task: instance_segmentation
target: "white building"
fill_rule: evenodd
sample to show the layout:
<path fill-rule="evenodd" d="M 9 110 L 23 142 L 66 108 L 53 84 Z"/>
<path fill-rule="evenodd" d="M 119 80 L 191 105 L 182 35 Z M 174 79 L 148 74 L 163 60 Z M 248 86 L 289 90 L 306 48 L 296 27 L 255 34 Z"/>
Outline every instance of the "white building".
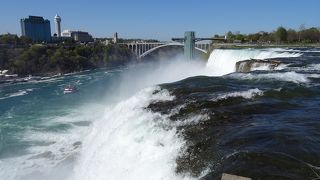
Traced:
<path fill-rule="evenodd" d="M 65 37 L 73 37 L 71 35 L 73 31 L 69 30 L 65 30 L 62 32 L 62 36 Z"/>
<path fill-rule="evenodd" d="M 118 43 L 118 35 L 117 31 L 114 35 L 113 39 L 113 43 L 116 43 L 114 44 Z"/>
<path fill-rule="evenodd" d="M 62 33 L 62 37 L 70 37 L 76 41 L 81 42 L 85 42 L 83 43 L 89 42 L 93 42 L 93 39 L 91 35 L 87 32 L 80 31 L 64 30 Z"/>
<path fill-rule="evenodd" d="M 54 16 L 56 31 L 57 37 L 61 37 L 61 18 L 57 13 L 55 17 Z"/>

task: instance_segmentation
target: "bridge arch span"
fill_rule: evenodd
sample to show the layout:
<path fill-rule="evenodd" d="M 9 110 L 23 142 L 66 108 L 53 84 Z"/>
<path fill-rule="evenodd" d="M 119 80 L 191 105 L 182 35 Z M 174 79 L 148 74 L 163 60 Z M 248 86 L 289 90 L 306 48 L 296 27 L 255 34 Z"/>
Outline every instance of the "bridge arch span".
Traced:
<path fill-rule="evenodd" d="M 196 47 L 195 49 L 204 53 L 208 53 L 209 52 L 200 48 Z"/>
<path fill-rule="evenodd" d="M 174 46 L 183 46 L 183 44 L 179 43 L 167 43 L 169 44 L 165 44 L 158 46 L 152 48 L 140 55 L 140 58 L 142 58 L 151 53 L 157 50 L 158 49 L 165 47 Z"/>
<path fill-rule="evenodd" d="M 142 58 L 155 51 L 159 49 L 164 47 L 175 46 L 179 46 L 184 47 L 184 44 L 180 43 L 167 43 L 169 44 L 165 44 L 158 46 L 154 47 L 143 53 L 138 57 L 141 58 Z M 202 52 L 203 53 L 207 53 L 207 51 L 199 48 L 197 47 L 195 47 L 195 49 Z"/>

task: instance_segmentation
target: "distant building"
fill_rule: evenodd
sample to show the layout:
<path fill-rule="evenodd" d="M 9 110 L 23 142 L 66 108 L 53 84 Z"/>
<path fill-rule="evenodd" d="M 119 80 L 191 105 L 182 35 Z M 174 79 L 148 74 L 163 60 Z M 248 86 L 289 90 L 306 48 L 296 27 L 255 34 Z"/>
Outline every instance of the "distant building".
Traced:
<path fill-rule="evenodd" d="M 117 31 L 114 35 L 113 39 L 113 43 L 115 43 L 115 45 L 118 41 L 118 35 Z"/>
<path fill-rule="evenodd" d="M 56 30 L 57 37 L 61 37 L 61 18 L 58 14 L 54 17 Z"/>
<path fill-rule="evenodd" d="M 62 37 L 72 37 L 71 34 L 73 31 L 69 30 L 64 30 L 62 33 Z"/>
<path fill-rule="evenodd" d="M 87 43 L 88 42 L 93 42 L 93 38 L 92 37 L 88 32 L 78 31 L 64 30 L 62 33 L 62 37 L 70 37 L 74 39 L 75 41 Z"/>
<path fill-rule="evenodd" d="M 28 16 L 30 17 L 26 18 L 20 20 L 21 26 L 21 32 L 22 36 L 26 36 L 30 38 L 34 41 L 39 42 L 45 41 L 46 42 L 50 42 L 51 40 L 51 33 L 50 22 L 49 20 L 45 20 L 43 17 L 35 16 Z"/>
<path fill-rule="evenodd" d="M 110 40 L 106 39 L 103 43 L 106 45 L 108 45 L 110 42 Z"/>
<path fill-rule="evenodd" d="M 72 37 L 73 37 L 75 41 L 84 42 L 92 42 L 93 40 L 92 36 L 87 32 L 79 31 L 75 31 L 72 33 Z"/>

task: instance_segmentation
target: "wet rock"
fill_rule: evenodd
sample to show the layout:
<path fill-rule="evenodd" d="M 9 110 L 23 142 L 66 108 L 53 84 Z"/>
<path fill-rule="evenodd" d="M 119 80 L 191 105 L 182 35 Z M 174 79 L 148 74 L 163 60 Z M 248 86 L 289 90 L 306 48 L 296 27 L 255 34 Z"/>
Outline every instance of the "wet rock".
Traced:
<path fill-rule="evenodd" d="M 236 65 L 236 72 L 243 72 L 243 73 L 252 71 L 252 70 L 261 68 L 262 69 L 266 68 L 264 69 L 272 70 L 274 69 L 281 64 L 281 61 L 275 60 L 269 60 L 253 59 L 249 59 L 251 60 L 246 60 L 237 62 Z"/>
<path fill-rule="evenodd" d="M 75 149 L 81 146 L 82 144 L 82 142 L 78 141 L 74 143 L 73 144 L 74 149 Z"/>
<path fill-rule="evenodd" d="M 223 173 L 221 180 L 251 180 L 251 178 L 244 177 L 240 176 L 234 175 Z"/>

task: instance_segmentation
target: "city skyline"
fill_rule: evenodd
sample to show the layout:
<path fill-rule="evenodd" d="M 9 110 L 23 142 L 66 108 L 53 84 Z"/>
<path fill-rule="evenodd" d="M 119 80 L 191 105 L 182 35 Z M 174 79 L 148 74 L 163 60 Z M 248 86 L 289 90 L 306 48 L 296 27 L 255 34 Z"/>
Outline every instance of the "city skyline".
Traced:
<path fill-rule="evenodd" d="M 197 36 L 202 36 L 207 37 L 216 34 L 223 34 L 230 30 L 234 32 L 239 31 L 242 33 L 252 33 L 260 31 L 270 31 L 274 30 L 279 26 L 283 26 L 286 28 L 298 29 L 301 24 L 305 24 L 306 27 L 319 27 L 320 5 L 320 1 L 313 0 L 289 2 L 286 1 L 280 2 L 274 0 L 264 1 L 259 3 L 252 0 L 248 0 L 241 2 L 235 0 L 231 0 L 227 3 L 221 0 L 217 1 L 207 1 L 197 2 L 189 0 L 181 2 L 171 2 L 167 0 L 161 1 L 147 1 L 143 0 L 131 1 L 108 1 L 102 2 L 95 0 L 89 2 L 83 1 L 77 1 L 77 4 L 70 2 L 65 2 L 61 0 L 57 0 L 49 5 L 48 2 L 39 2 L 35 0 L 31 0 L 27 2 L 15 0 L 3 0 L 0 10 L 0 34 L 11 33 L 21 35 L 19 20 L 30 15 L 41 16 L 51 21 L 51 32 L 55 33 L 54 15 L 59 14 L 62 20 L 61 22 L 62 30 L 68 29 L 75 30 L 88 31 L 95 37 L 112 37 L 114 32 L 118 32 L 120 37 L 125 38 L 141 38 L 150 39 L 169 40 L 173 37 L 179 37 L 183 36 L 184 31 L 193 30 L 197 32 Z"/>

